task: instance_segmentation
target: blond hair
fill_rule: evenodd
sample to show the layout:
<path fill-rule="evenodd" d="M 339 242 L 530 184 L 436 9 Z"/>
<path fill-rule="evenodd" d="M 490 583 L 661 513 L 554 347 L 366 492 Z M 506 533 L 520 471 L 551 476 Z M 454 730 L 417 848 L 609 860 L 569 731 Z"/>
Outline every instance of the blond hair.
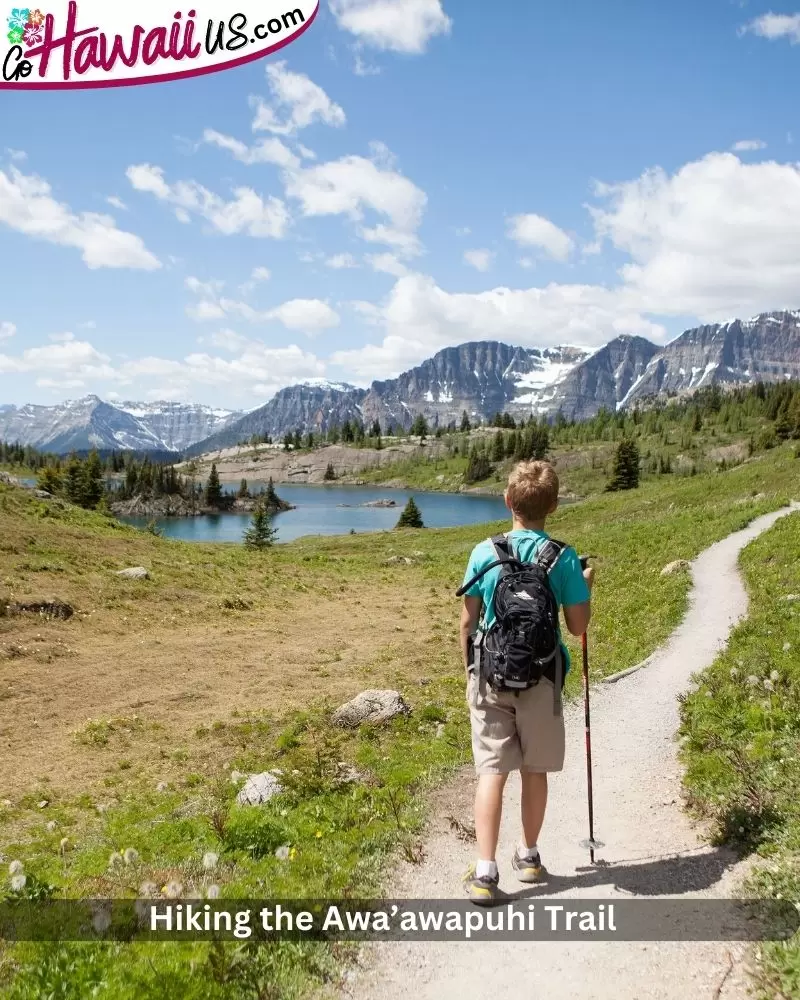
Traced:
<path fill-rule="evenodd" d="M 532 522 L 544 520 L 558 502 L 560 484 L 558 476 L 552 465 L 543 461 L 529 461 L 520 463 L 513 468 L 509 477 L 506 495 L 511 509 L 515 515 L 525 521 Z"/>

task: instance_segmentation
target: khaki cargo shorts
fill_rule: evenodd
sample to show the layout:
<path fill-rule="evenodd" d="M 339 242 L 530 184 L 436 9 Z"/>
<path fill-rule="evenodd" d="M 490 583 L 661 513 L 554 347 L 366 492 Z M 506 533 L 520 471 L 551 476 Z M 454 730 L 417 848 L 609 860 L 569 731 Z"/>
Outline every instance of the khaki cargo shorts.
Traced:
<path fill-rule="evenodd" d="M 468 676 L 467 695 L 471 720 L 473 754 L 477 774 L 506 774 L 517 770 L 536 773 L 558 772 L 563 770 L 565 754 L 565 735 L 563 711 L 556 709 L 555 685 L 544 677 L 537 686 L 519 693 L 494 691 L 485 680 L 471 671 Z"/>

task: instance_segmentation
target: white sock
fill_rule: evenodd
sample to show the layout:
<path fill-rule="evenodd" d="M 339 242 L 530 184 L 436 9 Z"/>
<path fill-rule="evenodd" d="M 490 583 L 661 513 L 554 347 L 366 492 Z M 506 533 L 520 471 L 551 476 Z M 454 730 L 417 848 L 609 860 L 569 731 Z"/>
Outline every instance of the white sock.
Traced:
<path fill-rule="evenodd" d="M 489 861 L 479 860 L 476 865 L 476 878 L 494 878 L 498 876 L 498 867 L 496 861 Z"/>
<path fill-rule="evenodd" d="M 523 841 L 520 841 L 517 851 L 519 858 L 527 860 L 531 860 L 537 856 L 539 852 L 538 845 L 534 844 L 532 847 L 528 847 Z"/>

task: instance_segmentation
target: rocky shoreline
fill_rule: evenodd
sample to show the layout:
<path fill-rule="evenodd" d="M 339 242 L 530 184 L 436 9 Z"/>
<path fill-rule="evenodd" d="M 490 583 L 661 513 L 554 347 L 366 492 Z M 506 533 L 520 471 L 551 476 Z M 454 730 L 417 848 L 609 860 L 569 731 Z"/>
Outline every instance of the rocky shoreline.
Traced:
<path fill-rule="evenodd" d="M 201 502 L 193 502 L 179 495 L 169 495 L 155 498 L 138 496 L 122 501 L 118 501 L 110 503 L 110 510 L 117 517 L 146 517 L 150 518 L 181 517 L 185 518 L 212 515 L 253 513 L 264 498 L 256 497 L 231 497 L 230 501 L 220 506 L 208 506 Z M 279 499 L 277 502 L 265 503 L 266 509 L 273 514 L 296 509 L 293 505 Z"/>

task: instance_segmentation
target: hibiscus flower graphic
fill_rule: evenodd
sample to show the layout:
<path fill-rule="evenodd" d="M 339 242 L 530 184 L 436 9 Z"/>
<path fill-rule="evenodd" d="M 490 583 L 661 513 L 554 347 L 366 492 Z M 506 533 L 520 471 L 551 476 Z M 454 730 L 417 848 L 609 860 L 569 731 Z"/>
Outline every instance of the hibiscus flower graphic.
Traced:
<path fill-rule="evenodd" d="M 8 41 L 13 45 L 22 44 L 24 33 L 22 28 L 13 27 L 7 34 Z"/>
<path fill-rule="evenodd" d="M 42 43 L 43 39 L 43 31 L 41 26 L 29 22 L 24 31 L 24 41 L 26 45 L 30 47 Z"/>
<path fill-rule="evenodd" d="M 18 30 L 23 33 L 30 17 L 30 10 L 27 8 L 13 8 L 8 19 L 8 24 L 10 31 Z"/>
<path fill-rule="evenodd" d="M 29 11 L 29 16 L 28 25 L 39 26 L 43 25 L 46 19 L 46 15 L 39 9 Z"/>

